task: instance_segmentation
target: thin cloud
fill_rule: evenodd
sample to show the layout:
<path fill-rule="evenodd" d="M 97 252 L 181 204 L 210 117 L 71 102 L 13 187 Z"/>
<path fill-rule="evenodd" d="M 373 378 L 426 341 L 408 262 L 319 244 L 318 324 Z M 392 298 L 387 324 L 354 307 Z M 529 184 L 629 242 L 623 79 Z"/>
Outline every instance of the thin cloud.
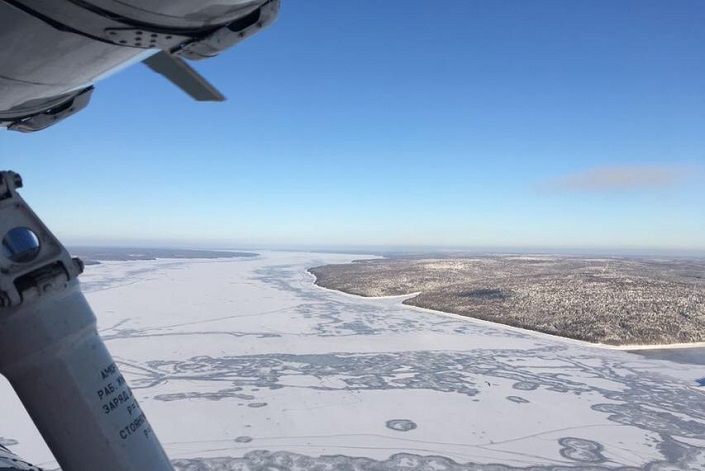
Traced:
<path fill-rule="evenodd" d="M 596 168 L 558 178 L 541 185 L 540 190 L 551 192 L 589 192 L 634 191 L 642 191 L 666 189 L 682 186 L 692 180 L 694 173 L 684 166 L 621 166 Z"/>

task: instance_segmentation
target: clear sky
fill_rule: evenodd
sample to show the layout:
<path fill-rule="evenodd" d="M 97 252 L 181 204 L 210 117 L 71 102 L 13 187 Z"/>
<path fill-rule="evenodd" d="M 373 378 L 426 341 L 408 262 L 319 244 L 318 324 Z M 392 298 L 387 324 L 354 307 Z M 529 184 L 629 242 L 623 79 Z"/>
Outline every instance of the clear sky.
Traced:
<path fill-rule="evenodd" d="M 33 135 L 4 132 L 0 135 L 1 166 L 20 172 L 25 179 L 24 197 L 66 243 L 312 248 L 386 246 L 580 248 L 705 252 L 705 1 L 593 0 L 378 1 L 284 0 L 277 24 L 215 59 L 193 64 L 230 98 L 222 104 L 194 103 L 161 77 L 138 64 L 99 83 L 90 108 L 58 126 Z"/>

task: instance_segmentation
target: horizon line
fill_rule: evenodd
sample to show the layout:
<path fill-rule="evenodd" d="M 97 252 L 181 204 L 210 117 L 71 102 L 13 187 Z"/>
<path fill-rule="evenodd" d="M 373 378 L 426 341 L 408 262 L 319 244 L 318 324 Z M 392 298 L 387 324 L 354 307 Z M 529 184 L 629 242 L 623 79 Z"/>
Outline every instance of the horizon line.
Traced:
<path fill-rule="evenodd" d="M 418 255 L 438 253 L 453 254 L 451 253 L 482 255 L 514 254 L 531 255 L 591 255 L 614 256 L 650 256 L 705 257 L 705 249 L 691 248 L 678 249 L 667 247 L 649 247 L 587 246 L 583 247 L 517 246 L 443 246 L 415 245 L 411 246 L 397 245 L 275 245 L 264 244 L 260 246 L 247 244 L 243 245 L 165 242 L 161 243 L 145 241 L 141 243 L 131 242 L 100 243 L 66 243 L 67 248 L 108 248 L 206 250 L 241 251 L 255 252 L 260 251 L 276 251 L 318 253 L 330 253 L 358 255 Z"/>

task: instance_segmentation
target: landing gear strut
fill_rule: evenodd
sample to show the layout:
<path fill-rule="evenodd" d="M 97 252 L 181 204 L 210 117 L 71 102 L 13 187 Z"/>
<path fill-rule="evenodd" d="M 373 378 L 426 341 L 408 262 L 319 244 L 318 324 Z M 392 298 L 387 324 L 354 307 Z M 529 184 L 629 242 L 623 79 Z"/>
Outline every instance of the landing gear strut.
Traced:
<path fill-rule="evenodd" d="M 0 373 L 8 379 L 60 465 L 64 471 L 173 471 L 171 464 L 132 392 L 96 330 L 96 318 L 81 291 L 77 276 L 84 270 L 80 259 L 73 258 L 29 207 L 16 191 L 23 184 L 20 176 L 13 172 L 0 172 L 0 234 L 2 246 L 0 256 Z"/>

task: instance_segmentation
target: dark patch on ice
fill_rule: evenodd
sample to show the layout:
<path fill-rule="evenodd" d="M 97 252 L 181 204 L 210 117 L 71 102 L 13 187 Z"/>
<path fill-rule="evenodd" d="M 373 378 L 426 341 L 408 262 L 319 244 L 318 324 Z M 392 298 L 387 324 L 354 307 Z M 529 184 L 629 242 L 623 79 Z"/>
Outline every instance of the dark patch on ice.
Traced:
<path fill-rule="evenodd" d="M 519 396 L 507 396 L 506 399 L 514 403 L 523 404 L 531 402 L 527 400 L 526 399 Z"/>
<path fill-rule="evenodd" d="M 298 470 L 385 471 L 427 471 L 432 470 L 455 471 L 637 471 L 696 470 L 705 457 L 702 449 L 673 440 L 667 442 L 671 450 L 667 459 L 651 461 L 640 467 L 617 465 L 607 462 L 602 453 L 603 448 L 600 443 L 572 437 L 567 437 L 559 440 L 562 455 L 574 463 L 564 465 L 550 464 L 540 465 L 514 466 L 497 463 L 470 462 L 460 463 L 450 458 L 436 455 L 422 455 L 410 453 L 398 453 L 383 461 L 366 457 L 339 455 L 309 456 L 286 451 L 273 452 L 264 450 L 251 451 L 240 458 L 233 457 L 181 459 L 172 461 L 177 471 L 253 471 L 276 470 L 283 471 Z M 535 460 L 535 456 L 528 454 L 525 458 Z"/>
<path fill-rule="evenodd" d="M 413 430 L 417 428 L 417 424 L 411 420 L 407 419 L 394 419 L 386 421 L 386 427 L 392 430 L 403 432 L 407 432 Z"/>
<path fill-rule="evenodd" d="M 238 443 L 249 443 L 253 441 L 253 438 L 249 436 L 238 436 L 234 441 Z"/>
<path fill-rule="evenodd" d="M 149 361 L 152 377 L 146 375 L 135 380 L 135 388 L 148 387 L 167 381 L 203 382 L 226 381 L 246 388 L 301 388 L 299 377 L 315 379 L 308 389 L 320 391 L 427 390 L 481 397 L 477 381 L 510 380 L 517 390 L 539 387 L 553 393 L 584 394 L 604 397 L 606 402 L 592 404 L 593 410 L 607 414 L 608 420 L 661 434 L 705 439 L 705 394 L 677 380 L 631 368 L 628 363 L 620 364 L 612 356 L 599 357 L 587 354 L 581 357 L 563 355 L 564 346 L 548 346 L 526 350 L 498 349 L 481 349 L 465 352 L 420 351 L 376 353 L 334 353 L 295 355 L 291 354 L 271 354 L 216 357 L 202 356 L 183 361 Z M 235 393 L 227 390 L 214 393 L 188 393 L 158 397 L 171 400 L 201 397 L 217 400 L 224 396 L 235 397 Z M 536 362 L 549 361 L 555 374 L 533 366 L 531 362 L 512 362 L 516 358 L 533 358 Z"/>
<path fill-rule="evenodd" d="M 537 383 L 523 381 L 525 382 L 519 382 L 515 383 L 512 387 L 517 390 L 527 391 L 531 391 L 535 390 L 539 388 L 539 384 Z"/>
<path fill-rule="evenodd" d="M 605 412 L 611 414 L 608 419 L 615 422 L 662 434 L 701 439 L 705 439 L 705 423 L 692 420 L 685 420 L 669 412 L 654 410 L 652 407 L 637 403 L 631 404 L 597 404 L 592 406 L 592 409 L 601 412 Z"/>
<path fill-rule="evenodd" d="M 373 335 L 378 332 L 373 328 L 363 322 L 359 320 L 349 322 L 344 322 L 340 323 L 339 327 L 340 329 L 349 330 L 353 332 L 358 335 Z"/>
<path fill-rule="evenodd" d="M 705 365 L 705 347 L 699 346 L 694 347 L 678 348 L 631 350 L 628 352 L 650 359 L 665 360 L 683 364 L 697 365 L 701 366 Z"/>
<path fill-rule="evenodd" d="M 264 407 L 268 405 L 268 403 L 264 402 L 255 402 L 257 403 L 252 403 L 248 404 L 248 407 L 253 408 L 259 408 Z"/>
<path fill-rule="evenodd" d="M 238 387 L 238 388 L 227 389 L 215 392 L 198 392 L 176 393 L 155 395 L 154 399 L 161 401 L 168 402 L 191 399 L 202 399 L 214 401 L 218 401 L 223 399 L 234 398 L 244 400 L 251 400 L 255 399 L 255 396 L 238 393 L 243 389 Z"/>
<path fill-rule="evenodd" d="M 559 440 L 559 444 L 561 445 L 560 454 L 564 457 L 573 461 L 585 463 L 603 463 L 608 460 L 601 454 L 604 450 L 603 445 L 597 442 L 580 438 L 570 437 L 564 437 Z"/>

